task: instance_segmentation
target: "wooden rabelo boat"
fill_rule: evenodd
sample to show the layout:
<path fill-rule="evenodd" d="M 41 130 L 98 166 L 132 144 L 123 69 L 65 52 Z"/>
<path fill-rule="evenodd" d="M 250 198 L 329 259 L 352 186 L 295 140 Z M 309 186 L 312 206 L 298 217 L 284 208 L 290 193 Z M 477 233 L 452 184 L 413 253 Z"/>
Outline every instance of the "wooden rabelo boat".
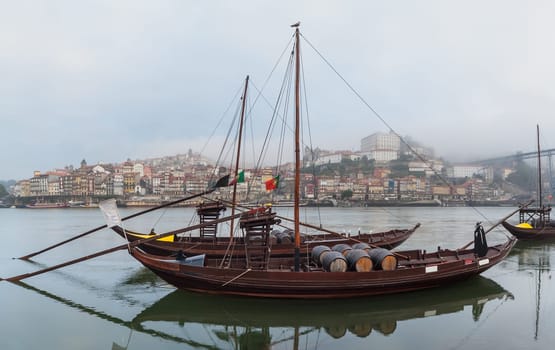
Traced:
<path fill-rule="evenodd" d="M 363 261 L 370 261 L 369 268 L 362 267 L 357 271 L 357 261 L 349 263 L 341 253 L 329 252 L 325 255 L 320 265 L 313 253 L 311 257 L 298 257 L 298 271 L 293 257 L 267 259 L 267 246 L 254 244 L 257 239 L 253 239 L 253 244 L 247 247 L 251 254 L 245 259 L 233 259 L 228 266 L 222 268 L 220 259 L 212 259 L 201 256 L 180 258 L 159 256 L 146 253 L 139 248 L 132 248 L 131 255 L 164 280 L 175 286 L 186 290 L 209 293 L 281 298 L 341 298 L 395 293 L 430 288 L 448 284 L 479 274 L 500 262 L 509 252 L 516 240 L 510 239 L 505 243 L 485 248 L 485 252 L 478 255 L 476 249 L 454 250 L 442 249 L 432 252 L 417 250 L 399 251 L 383 256 L 384 250 L 369 249 L 369 258 L 362 252 Z M 331 260 L 326 263 L 325 256 L 329 255 Z M 261 220 L 270 221 L 267 216 Z"/>
<path fill-rule="evenodd" d="M 523 240 L 555 240 L 555 223 L 550 219 L 551 207 L 549 206 L 542 206 L 534 208 L 523 208 L 519 210 L 519 223 L 515 224 L 512 224 L 505 220 L 502 224 L 504 228 L 517 238 Z"/>
<path fill-rule="evenodd" d="M 287 72 L 295 72 L 294 83 L 295 107 L 295 139 L 294 228 L 294 247 L 292 256 L 272 257 L 270 238 L 273 227 L 279 223 L 276 213 L 269 207 L 240 214 L 239 225 L 245 232 L 245 258 L 231 257 L 224 262 L 204 255 L 167 257 L 147 253 L 138 247 L 129 247 L 130 254 L 159 277 L 178 288 L 203 293 L 274 298 L 299 298 L 314 299 L 359 297 L 412 291 L 447 285 L 480 274 L 503 260 L 515 243 L 516 239 L 510 238 L 504 243 L 489 247 L 486 242 L 483 228 L 478 224 L 474 233 L 474 249 L 439 249 L 431 253 L 420 249 L 392 252 L 384 249 L 361 246 L 346 247 L 342 245 L 330 251 L 328 247 L 316 246 L 308 255 L 301 251 L 300 218 L 299 210 L 300 196 L 300 106 L 300 32 L 296 24 L 294 45 L 289 62 L 293 67 Z"/>
<path fill-rule="evenodd" d="M 148 253 L 167 256 L 174 256 L 179 253 L 190 255 L 206 254 L 207 257 L 216 258 L 222 258 L 229 251 L 230 237 L 226 236 L 217 236 L 218 228 L 217 223 L 200 228 L 197 236 L 186 235 L 170 235 L 158 240 L 149 241 L 140 245 L 141 249 Z M 356 235 L 348 236 L 330 231 L 320 234 L 307 234 L 301 236 L 301 251 L 309 251 L 317 245 L 325 245 L 331 247 L 338 244 L 347 244 L 366 243 L 373 247 L 392 249 L 397 247 L 407 240 L 421 225 L 417 223 L 414 227 L 406 229 L 394 229 L 386 231 L 370 233 L 361 233 Z M 270 240 L 272 255 L 281 257 L 291 255 L 294 249 L 294 239 L 292 230 L 286 228 L 281 230 L 272 230 Z M 220 202 L 199 205 L 197 209 L 201 224 L 220 218 L 220 213 L 225 210 L 225 206 Z M 118 225 L 111 227 L 117 234 L 131 242 L 151 237 L 158 234 L 153 229 L 148 235 L 122 228 Z M 234 256 L 245 257 L 245 241 L 243 236 L 234 237 Z M 309 228 L 314 226 L 306 224 Z"/>
<path fill-rule="evenodd" d="M 537 127 L 537 153 L 538 175 L 538 206 L 536 207 L 522 206 L 519 212 L 519 222 L 515 224 L 510 223 L 506 220 L 502 223 L 503 227 L 513 235 L 519 239 L 528 240 L 555 240 L 555 221 L 552 221 L 550 217 L 551 211 L 551 206 L 543 204 L 541 164 L 541 154 L 539 136 L 539 124 Z"/>

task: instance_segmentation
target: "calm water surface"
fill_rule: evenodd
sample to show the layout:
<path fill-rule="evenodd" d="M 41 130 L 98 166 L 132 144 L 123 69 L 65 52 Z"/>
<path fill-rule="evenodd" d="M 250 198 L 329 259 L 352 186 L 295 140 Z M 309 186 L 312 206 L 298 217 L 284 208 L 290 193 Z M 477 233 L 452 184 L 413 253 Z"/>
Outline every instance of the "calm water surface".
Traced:
<path fill-rule="evenodd" d="M 131 258 L 124 250 L 27 279 L 23 285 L 0 281 L 0 300 L 1 306 L 0 349 L 355 349 L 410 349 L 548 349 L 555 343 L 555 325 L 554 286 L 550 259 L 555 259 L 555 244 L 525 244 L 518 242 L 508 258 L 479 277 L 444 288 L 420 292 L 361 299 L 322 301 L 257 300 L 241 298 L 207 296 L 179 291 L 161 281 Z M 15 259 L 105 223 L 98 209 L 0 209 L 0 233 L 3 238 L 0 248 L 0 276 L 5 278 L 39 269 L 125 243 L 111 231 L 103 230 L 38 256 L 32 262 Z M 341 232 L 374 231 L 411 227 L 419 222 L 423 225 L 400 249 L 420 248 L 425 249 L 458 248 L 472 240 L 475 221 L 483 221 L 486 229 L 510 212 L 513 208 L 325 208 L 318 212 L 312 209 L 302 213 L 303 220 L 316 223 L 320 220 L 324 226 Z M 153 227 L 161 231 L 189 225 L 193 209 L 173 208 L 142 216 L 124 223 L 127 228 L 145 231 Z M 504 241 L 506 233 L 501 227 L 488 234 L 489 243 Z M 291 215 L 291 208 L 279 208 L 279 214 Z M 120 213 L 124 216 L 139 210 L 125 209 Z"/>

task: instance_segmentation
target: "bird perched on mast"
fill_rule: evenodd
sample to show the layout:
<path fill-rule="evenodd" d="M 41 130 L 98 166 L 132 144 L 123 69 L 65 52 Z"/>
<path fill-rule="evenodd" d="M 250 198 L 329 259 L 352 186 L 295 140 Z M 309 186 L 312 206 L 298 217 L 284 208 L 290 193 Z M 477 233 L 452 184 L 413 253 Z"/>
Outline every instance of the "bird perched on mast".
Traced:
<path fill-rule="evenodd" d="M 291 27 L 295 27 L 295 28 L 300 26 L 300 21 L 296 22 L 296 23 L 291 25 Z"/>

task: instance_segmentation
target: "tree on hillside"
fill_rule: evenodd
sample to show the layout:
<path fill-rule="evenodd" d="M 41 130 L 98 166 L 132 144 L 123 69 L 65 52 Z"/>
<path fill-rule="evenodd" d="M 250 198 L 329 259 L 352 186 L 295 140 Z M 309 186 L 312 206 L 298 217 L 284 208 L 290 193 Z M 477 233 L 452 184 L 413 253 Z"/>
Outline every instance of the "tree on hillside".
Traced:
<path fill-rule="evenodd" d="M 399 159 L 397 160 L 393 160 L 389 163 L 391 171 L 391 177 L 396 178 L 408 176 L 409 172 L 408 162 L 404 160 Z"/>
<path fill-rule="evenodd" d="M 506 180 L 511 183 L 529 191 L 535 191 L 537 184 L 537 170 L 531 167 L 521 160 L 517 163 L 515 167 L 515 171 L 507 176 Z"/>
<path fill-rule="evenodd" d="M 374 159 L 370 159 L 370 161 L 366 155 L 365 155 L 360 159 L 359 164 L 360 164 L 360 168 L 363 173 L 370 174 L 374 171 L 375 165 L 375 161 Z"/>
<path fill-rule="evenodd" d="M 8 195 L 8 193 L 4 186 L 1 183 L 0 186 L 0 198 L 4 197 Z"/>

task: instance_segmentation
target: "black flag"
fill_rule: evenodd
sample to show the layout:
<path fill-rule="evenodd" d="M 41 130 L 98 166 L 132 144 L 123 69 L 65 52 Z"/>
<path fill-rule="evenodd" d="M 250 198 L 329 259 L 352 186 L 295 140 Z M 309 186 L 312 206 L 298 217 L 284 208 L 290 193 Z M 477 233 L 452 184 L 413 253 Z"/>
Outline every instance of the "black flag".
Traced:
<path fill-rule="evenodd" d="M 230 175 L 228 174 L 219 179 L 212 187 L 213 188 L 226 187 L 229 185 L 229 181 Z"/>

